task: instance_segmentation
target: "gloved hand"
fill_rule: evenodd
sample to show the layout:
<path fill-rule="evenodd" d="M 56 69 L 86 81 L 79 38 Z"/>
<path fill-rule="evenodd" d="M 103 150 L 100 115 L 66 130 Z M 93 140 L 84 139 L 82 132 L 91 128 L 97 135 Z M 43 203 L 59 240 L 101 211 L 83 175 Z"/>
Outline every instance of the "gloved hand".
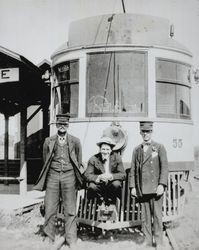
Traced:
<path fill-rule="evenodd" d="M 157 196 L 161 196 L 164 192 L 164 186 L 161 184 L 159 184 L 156 191 Z"/>
<path fill-rule="evenodd" d="M 131 196 L 137 197 L 136 190 L 136 188 L 132 188 L 131 191 Z"/>

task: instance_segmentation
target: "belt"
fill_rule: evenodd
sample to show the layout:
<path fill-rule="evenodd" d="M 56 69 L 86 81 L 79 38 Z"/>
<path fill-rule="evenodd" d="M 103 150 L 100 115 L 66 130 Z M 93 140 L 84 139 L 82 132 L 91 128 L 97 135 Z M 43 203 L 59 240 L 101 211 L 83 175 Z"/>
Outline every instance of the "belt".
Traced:
<path fill-rule="evenodd" d="M 54 171 L 58 173 L 62 173 L 61 172 L 63 173 L 71 171 L 73 171 L 73 169 L 59 169 L 61 170 L 58 169 L 50 168 L 50 171 Z"/>

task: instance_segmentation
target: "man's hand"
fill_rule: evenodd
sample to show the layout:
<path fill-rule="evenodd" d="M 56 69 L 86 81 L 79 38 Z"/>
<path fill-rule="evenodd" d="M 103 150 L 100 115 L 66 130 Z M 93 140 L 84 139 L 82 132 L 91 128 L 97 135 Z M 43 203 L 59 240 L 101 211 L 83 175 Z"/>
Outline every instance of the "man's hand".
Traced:
<path fill-rule="evenodd" d="M 137 197 L 136 190 L 136 188 L 132 188 L 131 191 L 131 196 Z"/>
<path fill-rule="evenodd" d="M 159 184 L 156 191 L 157 196 L 161 196 L 164 192 L 164 186 L 161 184 Z"/>
<path fill-rule="evenodd" d="M 95 182 L 98 183 L 101 181 L 101 175 L 98 175 L 98 176 Z"/>
<path fill-rule="evenodd" d="M 113 180 L 113 175 L 109 173 L 102 173 L 104 174 L 100 174 L 97 178 L 96 181 L 97 183 L 102 182 L 108 183 L 106 182 Z"/>
<path fill-rule="evenodd" d="M 107 182 L 113 180 L 113 178 L 112 174 L 108 173 L 103 173 L 105 174 L 101 174 L 101 179 L 103 182 Z"/>
<path fill-rule="evenodd" d="M 96 181 L 97 183 L 102 182 L 108 183 L 106 182 L 113 180 L 113 175 L 109 173 L 102 173 L 104 174 L 100 174 L 97 178 Z"/>

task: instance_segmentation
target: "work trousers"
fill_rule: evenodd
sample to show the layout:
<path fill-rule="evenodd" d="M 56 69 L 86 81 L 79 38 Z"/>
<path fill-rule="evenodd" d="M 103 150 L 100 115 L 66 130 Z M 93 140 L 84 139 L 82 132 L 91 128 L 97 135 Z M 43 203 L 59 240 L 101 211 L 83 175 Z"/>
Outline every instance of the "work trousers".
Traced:
<path fill-rule="evenodd" d="M 64 208 L 65 228 L 65 236 L 66 242 L 70 245 L 76 242 L 77 238 L 76 212 L 76 193 L 77 195 L 76 186 L 76 182 L 74 170 L 70 170 L 66 172 L 58 172 L 50 168 L 47 179 L 46 193 L 45 198 L 45 216 L 44 231 L 53 241 L 55 238 L 55 223 L 58 210 L 60 202 L 60 197 L 62 200 Z"/>
<path fill-rule="evenodd" d="M 153 245 L 153 237 L 156 244 L 157 245 L 161 245 L 163 240 L 163 232 L 162 217 L 163 195 L 161 196 L 157 196 L 156 194 L 153 194 L 149 195 L 145 195 L 141 198 L 142 208 L 142 229 L 145 236 L 146 243 L 149 245 Z"/>
<path fill-rule="evenodd" d="M 116 197 L 120 198 L 121 194 L 121 181 L 117 180 L 112 180 L 114 181 L 109 181 L 108 183 L 104 183 L 104 182 L 97 184 L 93 182 L 89 183 L 88 190 L 88 198 L 93 198 L 95 197 L 100 198 L 104 198 L 105 201 L 109 199 L 114 202 L 116 201 Z"/>

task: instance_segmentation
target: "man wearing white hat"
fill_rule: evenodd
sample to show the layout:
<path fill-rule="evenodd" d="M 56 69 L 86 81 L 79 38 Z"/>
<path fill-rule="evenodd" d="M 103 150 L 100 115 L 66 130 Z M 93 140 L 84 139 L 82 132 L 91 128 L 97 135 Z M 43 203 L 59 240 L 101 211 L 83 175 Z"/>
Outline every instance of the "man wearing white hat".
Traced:
<path fill-rule="evenodd" d="M 99 153 L 96 154 L 89 159 L 87 168 L 84 174 L 87 182 L 88 182 L 88 198 L 92 198 L 96 197 L 100 200 L 106 203 L 115 203 L 116 197 L 120 197 L 121 185 L 121 181 L 125 179 L 126 175 L 125 170 L 123 166 L 122 160 L 120 155 L 116 153 L 112 150 L 115 144 L 111 138 L 107 137 L 102 137 L 97 144 L 99 147 Z"/>
<path fill-rule="evenodd" d="M 134 149 L 132 158 L 130 176 L 129 178 L 130 182 L 131 195 L 137 197 L 140 201 L 142 205 L 143 232 L 145 235 L 145 244 L 151 247 L 155 240 L 156 249 L 158 249 L 161 247 L 163 239 L 162 218 L 163 195 L 165 187 L 167 186 L 168 174 L 168 164 L 166 151 L 163 145 L 158 143 L 151 140 L 153 129 L 153 122 L 149 121 L 140 122 L 140 133 L 143 139 L 142 143 Z"/>

